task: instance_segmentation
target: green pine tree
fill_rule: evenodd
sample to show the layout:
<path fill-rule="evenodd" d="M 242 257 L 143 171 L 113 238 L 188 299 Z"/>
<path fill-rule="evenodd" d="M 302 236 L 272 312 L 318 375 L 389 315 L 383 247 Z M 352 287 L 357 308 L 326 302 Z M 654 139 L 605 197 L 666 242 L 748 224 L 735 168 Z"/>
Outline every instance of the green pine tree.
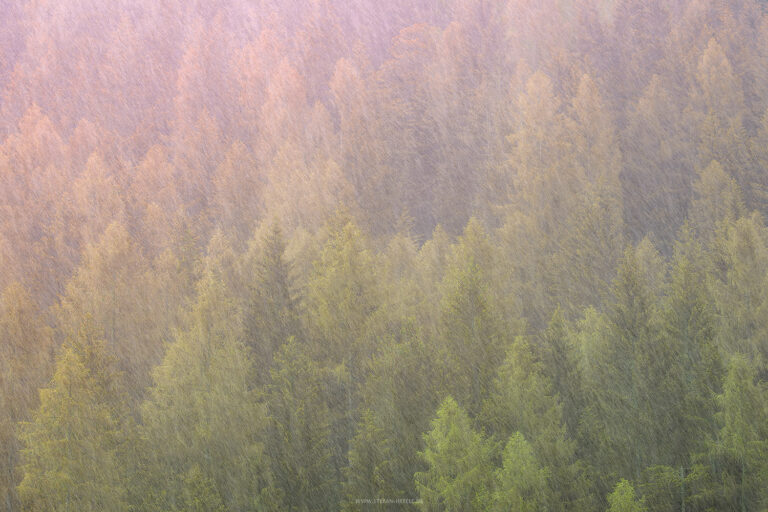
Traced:
<path fill-rule="evenodd" d="M 356 435 L 350 442 L 349 463 L 345 488 L 347 505 L 350 510 L 364 509 L 364 505 L 354 504 L 357 499 L 381 497 L 396 499 L 413 499 L 417 496 L 413 474 L 426 468 L 424 462 L 417 453 L 425 449 L 421 434 L 429 428 L 431 413 L 439 404 L 434 354 L 429 345 L 410 333 L 404 342 L 385 346 L 372 362 L 370 374 L 363 388 L 363 401 L 367 408 L 358 424 Z M 390 504 L 387 509 L 403 508 L 401 504 Z"/>
<path fill-rule="evenodd" d="M 493 249 L 477 221 L 470 221 L 459 243 L 455 246 L 452 260 L 442 283 L 443 299 L 441 306 L 441 318 L 438 335 L 445 362 L 444 374 L 446 390 L 474 416 L 480 411 L 482 401 L 491 388 L 495 372 L 503 359 L 508 332 L 517 328 L 509 317 L 504 319 L 493 283 L 494 254 Z"/>
<path fill-rule="evenodd" d="M 757 373 L 755 368 L 744 356 L 734 355 L 731 359 L 723 386 L 723 392 L 719 397 L 720 410 L 719 416 L 721 427 L 717 442 L 713 447 L 714 455 L 719 457 L 717 477 L 722 488 L 724 502 L 723 506 L 735 510 L 745 511 L 763 509 L 768 503 L 768 493 L 764 484 L 768 475 L 768 412 L 766 405 L 766 397 L 764 387 L 757 383 Z"/>
<path fill-rule="evenodd" d="M 269 434 L 268 448 L 276 484 L 283 498 L 281 510 L 301 512 L 337 510 L 340 502 L 341 454 L 332 436 L 333 418 L 329 403 L 333 391 L 338 388 L 338 378 L 310 359 L 305 345 L 292 338 L 276 353 L 267 395 L 267 402 L 269 413 Z"/>
<path fill-rule="evenodd" d="M 4 290 L 0 299 L 0 510 L 11 512 L 19 507 L 17 488 L 21 476 L 18 471 L 20 442 L 18 436 L 20 422 L 29 421 L 39 404 L 38 389 L 49 381 L 53 360 L 53 331 L 45 325 L 38 308 L 27 291 L 19 283 L 13 283 Z"/>
<path fill-rule="evenodd" d="M 563 410 L 563 419 L 570 437 L 575 438 L 579 429 L 581 411 L 583 404 L 583 378 L 579 364 L 579 354 L 561 310 L 557 309 L 553 315 L 546 329 L 539 334 L 534 347 L 541 363 L 541 369 L 551 383 L 553 392 L 561 399 Z"/>
<path fill-rule="evenodd" d="M 768 360 L 768 298 L 764 292 L 768 284 L 768 238 L 765 227 L 759 214 L 740 219 L 723 231 L 715 242 L 713 285 L 713 294 L 720 322 L 719 337 L 720 348 L 726 353 L 742 353 L 753 359 L 761 365 L 765 365 Z"/>
<path fill-rule="evenodd" d="M 114 361 L 108 354 L 105 343 L 93 321 L 86 317 L 76 336 L 67 340 L 62 348 L 50 386 L 40 391 L 40 407 L 30 422 L 23 424 L 21 438 L 24 444 L 21 470 L 24 475 L 18 490 L 24 510 L 71 511 L 94 511 L 99 510 L 128 511 L 126 469 L 123 458 L 130 439 L 132 428 Z"/>
<path fill-rule="evenodd" d="M 705 257 L 699 244 L 694 240 L 692 231 L 685 226 L 679 236 L 680 240 L 676 245 L 667 292 L 661 310 L 661 332 L 663 343 L 671 348 L 672 357 L 667 374 L 661 378 L 671 401 L 664 404 L 670 421 L 667 434 L 659 440 L 664 442 L 665 463 L 673 467 L 687 467 L 693 455 L 701 451 L 704 442 L 715 434 L 715 397 L 718 392 L 723 373 L 720 355 L 716 345 L 717 326 L 711 297 L 708 290 Z"/>
<path fill-rule="evenodd" d="M 198 299 L 191 315 L 191 329 L 177 334 L 160 365 L 155 369 L 153 384 L 142 407 L 142 440 L 146 461 L 144 504 L 149 510 L 191 510 L 203 503 L 220 503 L 227 510 L 259 510 L 275 504 L 268 458 L 263 445 L 266 428 L 266 412 L 251 384 L 253 369 L 239 331 L 239 312 L 221 282 L 210 272 L 199 285 Z"/>
<path fill-rule="evenodd" d="M 528 341 L 523 337 L 518 337 L 511 346 L 494 382 L 493 388 L 483 406 L 481 421 L 497 440 L 504 441 L 519 432 L 528 439 L 537 460 L 548 472 L 547 508 L 553 510 L 577 508 L 584 505 L 589 491 L 589 483 L 581 465 L 575 456 L 576 444 L 568 435 L 563 418 L 563 407 L 559 397 L 554 393 L 552 384 L 545 372 L 544 367 L 537 359 Z"/>
<path fill-rule="evenodd" d="M 646 512 L 647 509 L 642 499 L 638 500 L 635 495 L 634 487 L 626 480 L 623 479 L 616 484 L 612 493 L 608 495 L 607 499 L 609 506 L 607 512 Z"/>
<path fill-rule="evenodd" d="M 246 342 L 254 354 L 257 370 L 260 374 L 260 382 L 266 382 L 274 354 L 289 337 L 300 336 L 299 303 L 293 278 L 291 262 L 287 259 L 285 253 L 286 247 L 283 233 L 279 223 L 275 220 L 261 240 L 254 260 L 247 270 L 253 273 L 252 284 L 248 293 L 244 321 Z"/>
<path fill-rule="evenodd" d="M 466 512 L 487 510 L 490 504 L 493 483 L 493 467 L 491 462 L 494 446 L 484 439 L 482 435 L 473 430 L 469 417 L 453 398 L 449 397 L 442 402 L 432 423 L 432 430 L 424 434 L 425 448 L 420 454 L 428 466 L 427 470 L 415 474 L 416 487 L 421 500 L 420 508 L 425 511 Z"/>
<path fill-rule="evenodd" d="M 505 511 L 513 510 L 523 512 L 533 512 L 545 509 L 550 501 L 548 484 L 549 472 L 539 464 L 531 446 L 520 432 L 516 432 L 509 438 L 502 456 L 502 467 L 496 470 L 496 486 L 493 495 L 493 501 L 492 510 Z"/>
<path fill-rule="evenodd" d="M 669 346 L 661 338 L 654 294 L 649 284 L 647 265 L 643 265 L 635 249 L 629 247 L 619 267 L 613 290 L 614 298 L 606 316 L 588 312 L 581 336 L 587 403 L 583 432 L 594 464 L 598 467 L 605 486 L 607 478 L 633 476 L 636 480 L 645 466 L 652 465 L 662 456 L 660 443 L 667 434 L 665 413 L 670 401 L 670 391 L 663 386 L 673 355 Z"/>

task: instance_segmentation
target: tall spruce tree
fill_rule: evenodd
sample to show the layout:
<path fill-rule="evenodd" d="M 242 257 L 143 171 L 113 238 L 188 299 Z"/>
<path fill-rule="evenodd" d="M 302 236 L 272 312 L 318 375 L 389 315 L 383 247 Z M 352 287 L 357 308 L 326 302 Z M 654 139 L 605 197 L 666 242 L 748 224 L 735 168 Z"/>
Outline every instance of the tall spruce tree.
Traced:
<path fill-rule="evenodd" d="M 670 347 L 673 359 L 670 370 L 664 378 L 673 402 L 666 404 L 672 424 L 664 441 L 668 464 L 674 467 L 688 467 L 692 455 L 701 451 L 705 442 L 714 435 L 715 396 L 719 391 L 723 371 L 720 353 L 716 345 L 717 326 L 713 307 L 706 280 L 705 257 L 690 228 L 684 226 L 675 249 L 667 292 L 663 302 L 661 317 L 661 332 L 663 343 Z"/>
<path fill-rule="evenodd" d="M 657 317 L 653 295 L 634 249 L 628 248 L 620 265 L 614 285 L 614 296 L 607 315 L 587 315 L 588 322 L 584 324 L 588 331 L 582 335 L 582 349 L 587 356 L 585 370 L 588 415 L 586 433 L 596 445 L 591 452 L 604 478 L 609 475 L 639 477 L 642 468 L 655 462 L 657 435 L 662 427 L 658 422 L 664 412 L 664 407 L 656 407 L 657 401 L 666 404 L 667 396 L 661 386 L 670 354 L 660 341 Z"/>
<path fill-rule="evenodd" d="M 353 510 L 365 507 L 355 504 L 355 500 L 370 497 L 385 497 L 395 499 L 412 499 L 417 495 L 414 483 L 414 473 L 425 469 L 425 464 L 418 454 L 424 447 L 421 434 L 429 428 L 431 412 L 439 406 L 438 378 L 434 352 L 431 347 L 413 334 L 409 334 L 405 342 L 385 346 L 372 362 L 371 372 L 363 388 L 363 400 L 367 408 L 358 424 L 355 437 L 350 442 L 349 464 L 346 481 L 345 492 L 348 509 Z M 402 504 L 390 504 L 389 508 L 402 508 Z"/>
<path fill-rule="evenodd" d="M 719 397 L 720 410 L 719 415 L 721 428 L 717 442 L 713 447 L 713 455 L 719 456 L 717 479 L 722 488 L 722 507 L 741 511 L 756 510 L 765 507 L 768 502 L 768 495 L 764 483 L 768 475 L 768 465 L 765 460 L 768 455 L 768 414 L 764 386 L 757 382 L 757 373 L 755 367 L 743 355 L 735 355 L 731 358 L 723 387 L 723 392 Z"/>
<path fill-rule="evenodd" d="M 616 484 L 612 493 L 608 495 L 607 500 L 609 505 L 608 512 L 646 512 L 647 509 L 642 499 L 637 499 L 634 488 L 631 483 L 623 479 Z"/>
<path fill-rule="evenodd" d="M 455 246 L 453 258 L 442 283 L 443 299 L 441 306 L 441 321 L 438 336 L 445 363 L 444 372 L 446 390 L 473 416 L 480 411 L 482 401 L 491 388 L 495 372 L 503 360 L 507 334 L 514 327 L 506 325 L 495 297 L 491 271 L 494 262 L 492 250 L 486 236 L 476 221 L 470 221 L 459 243 Z"/>
<path fill-rule="evenodd" d="M 27 291 L 19 283 L 13 283 L 4 290 L 0 299 L 0 510 L 11 512 L 19 508 L 17 488 L 20 476 L 18 469 L 20 443 L 18 436 L 20 422 L 29 421 L 39 404 L 38 388 L 43 387 L 50 378 L 53 360 L 53 331 L 43 323 L 42 315 Z"/>
<path fill-rule="evenodd" d="M 290 336 L 300 336 L 299 303 L 292 273 L 292 267 L 285 254 L 286 247 L 283 232 L 276 219 L 260 241 L 260 246 L 246 271 L 253 274 L 247 297 L 244 321 L 245 341 L 254 354 L 256 368 L 262 383 L 266 383 L 274 354 Z"/>
<path fill-rule="evenodd" d="M 333 392 L 339 388 L 336 376 L 310 359 L 304 344 L 292 338 L 276 353 L 270 383 L 267 392 L 267 402 L 269 417 L 268 451 L 272 465 L 276 485 L 283 499 L 280 509 L 289 511 L 304 512 L 312 510 L 325 511 L 337 510 L 340 502 L 340 488 L 343 454 L 333 437 L 333 416 L 329 403 Z"/>
<path fill-rule="evenodd" d="M 432 429 L 424 435 L 425 448 L 420 454 L 428 466 L 427 470 L 415 474 L 416 487 L 421 500 L 421 509 L 426 511 L 465 512 L 486 510 L 490 504 L 493 485 L 493 469 L 492 462 L 493 446 L 479 433 L 473 430 L 469 417 L 453 398 L 449 397 L 442 402 L 432 423 Z"/>
<path fill-rule="evenodd" d="M 547 508 L 555 510 L 583 507 L 590 487 L 582 468 L 575 456 L 576 443 L 568 436 L 563 419 L 563 406 L 541 364 L 537 359 L 528 341 L 523 337 L 518 337 L 511 346 L 494 382 L 481 414 L 481 422 L 497 440 L 503 443 L 517 432 L 523 435 L 531 446 L 536 459 L 548 472 L 547 485 Z"/>
<path fill-rule="evenodd" d="M 532 512 L 544 509 L 551 500 L 549 496 L 548 480 L 549 476 L 547 469 L 542 468 L 531 447 L 522 434 L 515 432 L 507 442 L 502 457 L 502 467 L 496 470 L 496 485 L 492 500 L 492 510 L 504 511 L 513 510 L 523 512 Z"/>
<path fill-rule="evenodd" d="M 215 274 L 208 272 L 198 287 L 198 298 L 191 315 L 190 330 L 177 333 L 162 362 L 154 371 L 153 384 L 142 407 L 142 443 L 147 470 L 144 475 L 145 491 L 141 497 L 142 505 L 149 510 L 191 510 L 203 503 L 216 509 L 244 511 L 259 510 L 276 505 L 269 464 L 264 448 L 267 415 L 265 406 L 258 401 L 257 390 L 252 387 L 252 363 L 241 340 L 238 309 Z"/>
<path fill-rule="evenodd" d="M 90 318 L 86 317 L 76 335 L 67 340 L 57 361 L 54 375 L 49 387 L 40 391 L 40 406 L 32 420 L 22 425 L 22 468 L 23 478 L 18 488 L 23 508 L 31 510 L 70 511 L 95 510 L 129 511 L 126 484 L 127 469 L 124 460 L 133 429 L 121 387 L 120 376 L 101 336 L 101 331 Z"/>

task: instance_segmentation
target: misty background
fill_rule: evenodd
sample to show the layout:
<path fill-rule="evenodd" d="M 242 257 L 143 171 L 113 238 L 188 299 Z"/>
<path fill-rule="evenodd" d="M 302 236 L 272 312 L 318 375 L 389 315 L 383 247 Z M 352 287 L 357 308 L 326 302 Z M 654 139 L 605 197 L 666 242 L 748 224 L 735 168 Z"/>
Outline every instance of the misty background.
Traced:
<path fill-rule="evenodd" d="M 768 11 L 759 0 L 430 0 L 186 1 L 0 0 L 0 511 L 490 510 L 745 511 L 768 507 L 768 154 Z"/>

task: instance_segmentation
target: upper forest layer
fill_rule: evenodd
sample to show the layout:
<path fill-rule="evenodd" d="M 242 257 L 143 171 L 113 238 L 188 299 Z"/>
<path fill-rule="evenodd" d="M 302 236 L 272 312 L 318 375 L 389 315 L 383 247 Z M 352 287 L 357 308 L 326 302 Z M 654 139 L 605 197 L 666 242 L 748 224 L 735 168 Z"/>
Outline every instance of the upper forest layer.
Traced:
<path fill-rule="evenodd" d="M 444 0 L 429 2 L 361 0 L 255 1 L 4 1 L 0 18 L 0 209 L 0 289 L 13 281 L 23 282 L 46 307 L 56 300 L 88 245 L 97 241 L 110 221 L 122 222 L 151 258 L 180 243 L 182 223 L 201 249 L 218 228 L 242 248 L 262 220 L 277 217 L 290 234 L 298 227 L 314 233 L 341 202 L 376 239 L 393 235 L 407 218 L 413 235 L 424 242 L 438 223 L 451 235 L 459 234 L 473 214 L 494 230 L 515 214 L 535 223 L 536 238 L 561 239 L 587 196 L 606 193 L 617 230 L 636 242 L 649 234 L 665 254 L 691 203 L 696 173 L 716 160 L 744 191 L 748 209 L 766 210 L 768 143 L 768 17 L 756 0 L 625 0 L 618 2 Z"/>

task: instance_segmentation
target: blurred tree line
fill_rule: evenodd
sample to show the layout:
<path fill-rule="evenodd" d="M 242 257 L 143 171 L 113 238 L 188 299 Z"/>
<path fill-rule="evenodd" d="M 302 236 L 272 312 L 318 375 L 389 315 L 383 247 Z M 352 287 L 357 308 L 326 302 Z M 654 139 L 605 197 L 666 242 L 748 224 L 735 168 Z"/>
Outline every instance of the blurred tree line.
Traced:
<path fill-rule="evenodd" d="M 757 0 L 486 1 L 478 0 L 390 1 L 357 0 L 162 2 L 8 1 L 0 18 L 0 510 L 220 511 L 277 510 L 566 510 L 655 511 L 760 510 L 768 505 L 768 12 Z M 379 498 L 420 503 L 362 503 Z"/>

